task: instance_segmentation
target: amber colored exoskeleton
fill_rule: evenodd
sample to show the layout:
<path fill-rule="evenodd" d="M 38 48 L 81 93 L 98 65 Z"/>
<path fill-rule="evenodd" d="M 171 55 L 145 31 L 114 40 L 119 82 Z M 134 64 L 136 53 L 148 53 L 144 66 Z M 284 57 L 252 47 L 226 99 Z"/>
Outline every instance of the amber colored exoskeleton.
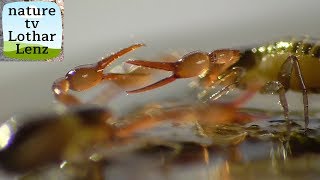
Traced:
<path fill-rule="evenodd" d="M 106 80 L 115 80 L 124 79 L 124 80 L 134 78 L 143 74 L 130 74 L 108 73 L 104 74 L 104 69 L 110 65 L 113 61 L 127 53 L 145 45 L 143 44 L 134 44 L 115 53 L 107 57 L 96 63 L 78 66 L 69 71 L 63 78 L 58 79 L 54 82 L 52 86 L 52 90 L 57 100 L 67 105 L 80 104 L 80 100 L 74 96 L 68 93 L 69 90 L 78 91 L 83 91 L 91 88 L 97 85 Z"/>
<path fill-rule="evenodd" d="M 177 79 L 182 78 L 201 77 L 210 76 L 210 78 L 215 79 L 224 72 L 232 65 L 239 60 L 240 56 L 240 52 L 237 50 L 221 49 L 223 50 L 216 50 L 209 53 L 200 51 L 192 52 L 182 57 L 176 62 L 156 62 L 139 60 L 135 60 L 127 61 L 127 63 L 140 66 L 168 71 L 171 71 L 173 74 L 169 77 L 168 77 L 148 86 L 138 89 L 127 92 L 130 93 L 135 93 L 142 92 L 154 89 L 167 84 Z"/>

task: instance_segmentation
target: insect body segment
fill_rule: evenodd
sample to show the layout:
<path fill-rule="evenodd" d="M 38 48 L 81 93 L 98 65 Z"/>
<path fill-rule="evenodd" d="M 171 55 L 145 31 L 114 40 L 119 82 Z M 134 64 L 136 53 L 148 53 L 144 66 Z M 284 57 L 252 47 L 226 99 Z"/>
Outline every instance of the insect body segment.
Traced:
<path fill-rule="evenodd" d="M 127 63 L 140 66 L 168 71 L 172 71 L 173 75 L 148 86 L 132 91 L 128 91 L 128 93 L 136 93 L 151 90 L 159 87 L 169 83 L 177 79 L 182 78 L 201 77 L 208 76 L 212 76 L 216 77 L 220 75 L 220 73 L 225 70 L 233 64 L 239 59 L 239 51 L 235 50 L 217 50 L 219 51 L 214 51 L 210 53 L 203 52 L 199 51 L 190 53 L 184 56 L 176 62 L 156 62 L 137 60 L 127 61 Z M 217 71 L 211 69 L 211 68 L 218 69 Z M 209 79 L 213 81 L 216 79 Z"/>
<path fill-rule="evenodd" d="M 107 57 L 97 63 L 79 66 L 71 70 L 66 74 L 64 78 L 61 78 L 55 81 L 52 87 L 52 90 L 57 100 L 62 102 L 67 105 L 80 104 L 80 100 L 78 100 L 74 95 L 68 94 L 68 90 L 81 91 L 89 89 L 99 84 L 105 80 L 112 80 L 132 78 L 136 76 L 133 74 L 124 74 L 110 73 L 104 74 L 104 69 L 112 63 L 113 61 L 127 53 L 145 45 L 143 44 L 135 44 L 119 51 L 118 52 Z"/>
<path fill-rule="evenodd" d="M 307 91 L 312 92 L 319 92 L 320 88 L 320 81 L 315 77 L 320 77 L 320 46 L 314 43 L 307 41 L 280 41 L 273 44 L 252 49 L 245 52 L 243 57 L 238 62 L 235 66 L 240 66 L 246 69 L 246 71 L 240 81 L 241 85 L 245 86 L 257 80 L 264 82 L 265 86 L 262 88 L 262 92 L 271 93 L 279 93 L 280 102 L 284 110 L 284 115 L 288 122 L 288 107 L 285 92 L 287 90 L 301 91 L 303 94 L 304 114 L 305 122 L 305 128 L 307 128 L 309 119 L 308 110 L 308 102 Z"/>
<path fill-rule="evenodd" d="M 315 90 L 320 88 L 319 81 L 314 76 L 319 73 L 318 69 L 320 68 L 320 49 L 319 45 L 314 44 L 302 41 L 296 41 L 298 42 L 290 41 L 282 41 L 274 43 L 274 44 L 251 49 L 245 53 L 246 55 L 240 59 L 236 66 L 241 66 L 248 70 L 247 71 L 242 82 L 249 82 L 255 78 L 253 77 L 260 77 L 260 79 L 264 79 L 266 81 L 278 80 L 278 76 L 287 72 L 285 71 L 293 71 L 292 74 L 296 74 L 296 69 L 292 67 L 292 63 L 285 63 L 289 56 L 295 56 L 298 62 L 302 73 L 304 78 L 304 82 L 310 90 Z M 289 88 L 293 90 L 300 90 L 300 83 L 297 76 L 291 76 L 290 81 L 286 88 Z M 249 63 L 252 66 L 248 66 Z M 289 72 L 286 74 L 290 74 Z"/>
<path fill-rule="evenodd" d="M 216 50 L 210 53 L 202 52 L 196 52 L 190 53 L 184 56 L 178 61 L 174 63 L 154 62 L 137 60 L 129 61 L 127 63 L 145 67 L 159 69 L 173 72 L 173 75 L 148 86 L 128 92 L 129 93 L 135 93 L 142 92 L 157 88 L 169 83 L 179 78 L 200 77 L 200 84 L 206 88 L 216 87 L 214 85 L 224 82 L 225 87 L 215 95 L 210 97 L 214 99 L 228 92 L 240 84 L 242 87 L 258 82 L 265 85 L 261 90 L 262 92 L 273 93 L 278 93 L 285 117 L 289 122 L 288 115 L 288 105 L 285 95 L 285 91 L 289 89 L 302 91 L 303 97 L 305 124 L 306 129 L 308 125 L 308 102 L 307 91 L 320 91 L 320 81 L 315 77 L 320 75 L 320 46 L 316 44 L 305 41 L 280 41 L 273 44 L 252 49 L 241 54 L 236 50 Z"/>
<path fill-rule="evenodd" d="M 199 77 L 199 84 L 205 88 L 205 93 L 210 93 L 210 89 L 214 89 L 215 85 L 224 85 L 223 89 L 209 97 L 215 99 L 227 93 L 236 87 L 249 87 L 253 84 L 265 84 L 261 89 L 262 92 L 269 93 L 278 93 L 285 117 L 289 123 L 288 114 L 288 106 L 285 93 L 288 89 L 299 90 L 303 93 L 304 115 L 306 129 L 308 125 L 308 102 L 307 91 L 320 91 L 320 81 L 315 77 L 320 75 L 320 46 L 306 41 L 280 41 L 273 44 L 252 49 L 243 53 L 237 50 L 226 49 L 216 50 L 209 53 L 200 51 L 192 52 L 185 55 L 175 62 L 156 62 L 140 60 L 135 60 L 127 61 L 128 64 L 172 72 L 172 75 L 152 84 L 134 90 L 126 91 L 129 93 L 136 93 L 148 91 L 165 85 L 181 78 Z M 113 61 L 126 53 L 144 45 L 142 44 L 135 44 L 116 53 L 95 64 L 86 65 L 77 67 L 68 72 L 65 78 L 58 79 L 53 85 L 52 89 L 57 99 L 66 104 L 79 104 L 80 102 L 77 98 L 67 93 L 69 89 L 76 91 L 82 91 L 90 88 L 98 84 L 104 80 L 127 79 L 135 79 L 139 74 L 132 73 L 124 74 L 111 73 L 103 74 L 103 70 Z"/>

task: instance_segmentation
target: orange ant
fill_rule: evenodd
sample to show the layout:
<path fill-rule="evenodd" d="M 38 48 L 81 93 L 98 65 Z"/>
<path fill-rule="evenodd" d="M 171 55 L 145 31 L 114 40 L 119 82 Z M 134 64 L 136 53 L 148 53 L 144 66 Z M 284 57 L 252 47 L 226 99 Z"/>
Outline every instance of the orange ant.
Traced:
<path fill-rule="evenodd" d="M 97 108 L 84 108 L 72 109 L 65 113 L 41 116 L 36 117 L 26 121 L 27 123 L 21 126 L 11 138 L 9 143 L 4 148 L 0 150 L 0 165 L 9 171 L 16 172 L 24 172 L 55 163 L 63 161 L 80 163 L 84 161 L 87 162 L 89 157 L 93 154 L 99 154 L 100 150 L 106 148 L 116 148 L 127 144 L 131 142 L 137 132 L 152 128 L 164 122 L 179 122 L 198 121 L 201 125 L 228 123 L 242 123 L 249 120 L 251 116 L 245 113 L 239 112 L 239 107 L 254 95 L 255 91 L 248 91 L 242 96 L 230 103 L 217 103 L 213 102 L 205 104 L 180 106 L 173 107 L 169 109 L 159 109 L 159 112 L 153 114 L 145 113 L 137 117 L 130 117 L 131 121 L 126 124 L 116 126 L 109 123 L 113 117 L 112 112 L 107 109 Z"/>
<path fill-rule="evenodd" d="M 52 90 L 57 100 L 67 105 L 72 105 L 81 103 L 79 99 L 72 95 L 68 93 L 69 90 L 78 91 L 83 91 L 91 88 L 97 85 L 106 80 L 117 80 L 121 79 L 124 80 L 133 78 L 139 76 L 144 75 L 140 73 L 133 74 L 135 73 L 122 74 L 116 73 L 110 73 L 104 74 L 104 69 L 109 66 L 112 62 L 125 54 L 138 48 L 145 45 L 143 44 L 135 44 L 121 50 L 116 53 L 109 56 L 96 63 L 78 66 L 69 71 L 63 78 L 58 79 L 54 82 L 52 86 Z"/>
<path fill-rule="evenodd" d="M 216 78 L 227 70 L 227 69 L 240 59 L 240 51 L 234 50 L 222 49 L 224 50 L 216 50 L 210 53 L 198 51 L 190 53 L 184 56 L 176 62 L 152 62 L 148 61 L 136 60 L 127 61 L 126 63 L 151 68 L 164 70 L 173 72 L 173 75 L 148 86 L 138 89 L 126 92 L 130 93 L 137 93 L 146 91 L 154 89 L 167 84 L 177 79 L 183 78 L 200 77 L 210 76 L 211 80 Z"/>
<path fill-rule="evenodd" d="M 193 52 L 186 55 L 176 62 L 171 63 L 165 62 L 154 62 L 139 60 L 126 61 L 127 63 L 139 66 L 174 72 L 173 75 L 148 86 L 136 90 L 128 91 L 128 93 L 138 93 L 154 89 L 167 84 L 179 78 L 200 77 L 200 82 L 208 87 L 213 87 L 228 78 L 232 79 L 230 84 L 213 96 L 216 97 L 225 94 L 235 86 L 249 84 L 257 81 L 263 83 L 262 92 L 269 93 L 279 93 L 280 102 L 284 112 L 285 119 L 289 124 L 289 119 L 288 115 L 289 111 L 285 93 L 288 89 L 297 90 L 302 90 L 303 96 L 304 112 L 305 128 L 306 130 L 309 122 L 308 109 L 308 103 L 307 90 L 320 90 L 320 82 L 314 77 L 319 74 L 320 64 L 320 46 L 314 44 L 301 41 L 295 42 L 288 42 L 280 41 L 272 45 L 255 48 L 243 54 L 236 50 L 216 50 L 210 53 L 202 52 Z M 248 69 L 245 74 L 243 69 Z M 291 77 L 292 73 L 296 76 Z"/>

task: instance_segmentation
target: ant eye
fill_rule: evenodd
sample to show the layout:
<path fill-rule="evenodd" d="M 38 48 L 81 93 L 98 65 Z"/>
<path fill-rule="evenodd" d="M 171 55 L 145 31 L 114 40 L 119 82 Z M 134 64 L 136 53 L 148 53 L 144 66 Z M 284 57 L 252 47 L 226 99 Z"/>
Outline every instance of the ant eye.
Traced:
<path fill-rule="evenodd" d="M 76 72 L 75 70 L 72 70 L 68 72 L 67 75 L 73 76 Z"/>
<path fill-rule="evenodd" d="M 210 59 L 211 62 L 215 62 L 216 56 L 216 54 L 212 52 L 213 53 L 209 53 L 208 55 Z"/>

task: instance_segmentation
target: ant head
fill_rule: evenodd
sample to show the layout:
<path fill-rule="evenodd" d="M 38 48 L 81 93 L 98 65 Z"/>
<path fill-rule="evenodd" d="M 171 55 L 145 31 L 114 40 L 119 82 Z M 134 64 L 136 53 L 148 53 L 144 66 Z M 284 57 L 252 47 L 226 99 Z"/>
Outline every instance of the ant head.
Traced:
<path fill-rule="evenodd" d="M 237 62 L 240 58 L 240 51 L 238 50 L 222 49 L 220 50 L 216 50 L 212 52 L 209 54 L 211 61 L 211 62 L 219 64 L 230 64 L 230 66 Z"/>
<path fill-rule="evenodd" d="M 204 74 L 206 74 L 209 69 L 210 63 L 210 58 L 206 52 L 205 52 L 195 51 L 197 52 L 192 52 L 182 57 L 177 63 L 178 63 L 176 68 L 175 70 L 175 74 L 177 77 L 184 78 L 188 78 L 198 76 L 204 76 Z"/>
<path fill-rule="evenodd" d="M 98 84 L 103 78 L 103 71 L 98 71 L 95 64 L 87 64 L 89 65 L 85 65 L 79 66 L 71 70 L 66 74 L 66 78 L 69 82 L 70 86 L 70 89 L 77 91 L 80 91 L 88 89 Z"/>

